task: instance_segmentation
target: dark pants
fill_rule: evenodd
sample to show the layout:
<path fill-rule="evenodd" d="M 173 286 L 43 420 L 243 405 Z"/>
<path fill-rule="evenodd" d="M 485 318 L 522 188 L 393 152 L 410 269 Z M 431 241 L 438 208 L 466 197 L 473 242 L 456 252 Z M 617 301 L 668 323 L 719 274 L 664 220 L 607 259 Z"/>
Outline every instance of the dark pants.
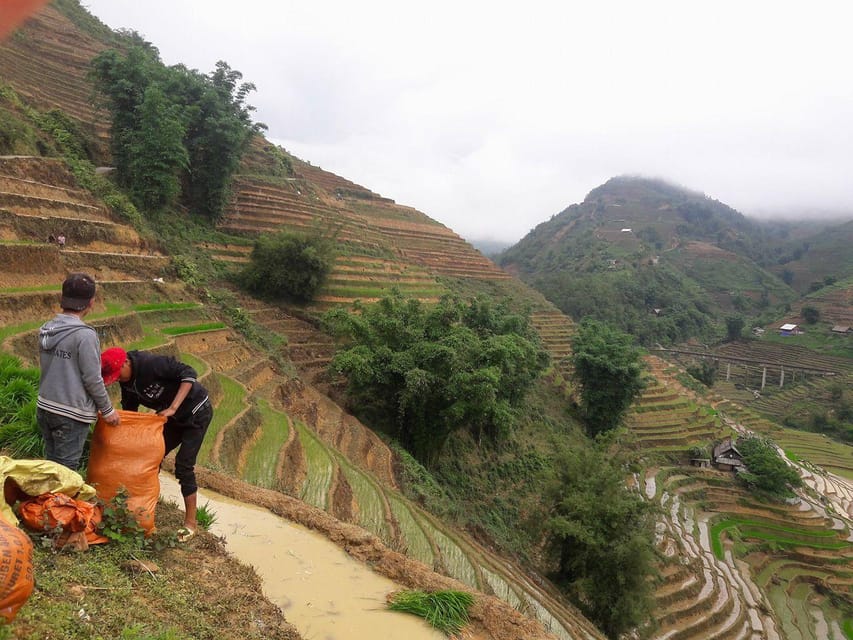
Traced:
<path fill-rule="evenodd" d="M 165 455 L 179 447 L 175 460 L 175 476 L 180 484 L 182 496 L 186 497 L 196 493 L 198 488 L 194 471 L 196 460 L 207 430 L 213 416 L 212 406 L 209 399 L 197 412 L 185 420 L 179 421 L 171 417 L 167 421 L 164 428 Z"/>
<path fill-rule="evenodd" d="M 41 431 L 45 446 L 45 459 L 51 461 L 59 463 L 75 471 L 78 469 L 79 464 L 90 429 L 90 423 L 81 422 L 37 408 L 37 422 Z"/>

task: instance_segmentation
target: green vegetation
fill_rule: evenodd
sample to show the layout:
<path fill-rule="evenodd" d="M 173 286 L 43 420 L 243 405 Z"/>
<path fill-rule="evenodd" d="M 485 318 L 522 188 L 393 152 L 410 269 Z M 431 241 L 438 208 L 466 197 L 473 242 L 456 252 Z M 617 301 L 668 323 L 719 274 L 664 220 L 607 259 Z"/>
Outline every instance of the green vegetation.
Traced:
<path fill-rule="evenodd" d="M 43 458 L 43 440 L 36 423 L 36 402 L 40 374 L 38 369 L 23 368 L 19 359 L 0 352 L 0 447 L 13 457 L 22 458 Z"/>
<path fill-rule="evenodd" d="M 776 447 L 769 439 L 758 436 L 740 437 L 737 442 L 738 449 L 743 456 L 743 460 L 749 471 L 738 473 L 738 479 L 751 489 L 776 497 L 782 498 L 794 495 L 791 489 L 802 485 L 802 481 L 797 471 L 786 463 L 783 458 L 778 455 Z"/>
<path fill-rule="evenodd" d="M 515 410 L 548 361 L 526 316 L 511 313 L 503 306 L 480 298 L 467 303 L 447 297 L 431 308 L 397 294 L 372 305 L 358 305 L 354 314 L 338 308 L 326 314 L 324 323 L 346 344 L 335 356 L 331 367 L 347 377 L 349 396 L 358 415 L 392 435 L 419 460 L 428 464 L 434 464 L 451 432 L 467 429 L 479 443 L 484 436 L 495 442 L 510 431 L 515 423 Z"/>
<path fill-rule="evenodd" d="M 686 367 L 687 373 L 694 379 L 700 382 L 706 387 L 712 387 L 717 378 L 718 370 L 718 363 L 707 359 L 702 359 L 697 363 Z M 692 388 L 690 384 L 687 384 L 688 387 Z"/>
<path fill-rule="evenodd" d="M 733 342 L 742 338 L 742 333 L 746 322 L 742 316 L 729 316 L 725 318 L 726 332 L 726 341 Z"/>
<path fill-rule="evenodd" d="M 639 349 L 634 346 L 632 337 L 594 320 L 584 320 L 573 340 L 572 364 L 580 384 L 581 406 L 590 436 L 616 428 L 630 405 L 643 388 L 641 354 Z"/>
<path fill-rule="evenodd" d="M 777 547 L 806 547 L 816 549 L 825 549 L 838 550 L 848 548 L 849 544 L 839 538 L 836 531 L 828 530 L 809 530 L 787 526 L 782 526 L 774 523 L 751 519 L 728 517 L 714 523 L 710 530 L 712 549 L 716 558 L 722 560 L 724 556 L 722 537 L 723 532 L 730 531 L 739 538 L 748 538 L 771 543 Z"/>
<path fill-rule="evenodd" d="M 820 311 L 815 307 L 810 305 L 802 306 L 801 314 L 806 323 L 812 325 L 816 324 L 820 319 Z"/>
<path fill-rule="evenodd" d="M 219 322 L 210 322 L 190 326 L 174 327 L 166 327 L 161 329 L 162 333 L 173 336 L 212 330 L 222 329 L 226 327 L 225 323 Z"/>
<path fill-rule="evenodd" d="M 641 495 L 626 490 L 624 482 L 625 472 L 617 455 L 608 447 L 606 439 L 594 446 L 567 450 L 554 466 L 555 480 L 547 493 L 547 502 L 553 505 L 553 515 L 546 523 L 557 568 L 552 577 L 583 612 L 613 639 L 648 620 L 652 610 L 650 578 L 654 575 L 654 505 L 642 499 Z"/>
<path fill-rule="evenodd" d="M 251 256 L 251 262 L 245 269 L 241 277 L 242 285 L 252 292 L 265 297 L 305 302 L 312 300 L 319 289 L 325 283 L 334 263 L 334 254 L 331 240 L 318 234 L 304 235 L 284 231 L 273 235 L 262 235 L 255 243 Z"/>
<path fill-rule="evenodd" d="M 197 522 L 200 528 L 208 532 L 214 523 L 215 524 L 217 520 L 216 512 L 210 507 L 209 501 L 204 504 L 204 505 L 197 507 L 196 514 Z"/>
<path fill-rule="evenodd" d="M 474 601 L 473 595 L 467 592 L 448 590 L 429 592 L 417 590 L 404 590 L 393 593 L 389 600 L 388 606 L 391 610 L 409 613 L 423 618 L 435 628 L 449 636 L 454 636 L 462 631 L 463 627 L 468 623 L 469 616 L 468 612 Z"/>
<path fill-rule="evenodd" d="M 577 320 L 589 317 L 609 324 L 635 336 L 644 345 L 679 343 L 694 337 L 706 342 L 720 336 L 723 317 L 733 312 L 751 316 L 768 313 L 776 315 L 797 296 L 787 284 L 764 267 L 777 259 L 776 250 L 787 242 L 791 225 L 755 223 L 724 204 L 659 180 L 618 177 L 593 190 L 581 204 L 571 206 L 540 225 L 497 259 L 502 266 L 515 268 L 521 278 L 544 294 L 550 301 Z"/>
<path fill-rule="evenodd" d="M 113 49 L 103 51 L 93 59 L 91 77 L 112 116 L 112 152 L 119 184 L 127 189 L 137 205 L 149 210 L 160 210 L 173 204 L 179 193 L 183 203 L 197 212 L 214 220 L 219 218 L 227 200 L 229 183 L 250 140 L 264 125 L 252 123 L 250 115 L 253 108 L 245 103 L 246 96 L 256 88 L 250 83 L 240 83 L 242 75 L 222 61 L 217 62 L 215 71 L 206 75 L 179 65 L 167 67 L 160 61 L 157 49 L 142 40 L 130 47 L 124 55 Z"/>

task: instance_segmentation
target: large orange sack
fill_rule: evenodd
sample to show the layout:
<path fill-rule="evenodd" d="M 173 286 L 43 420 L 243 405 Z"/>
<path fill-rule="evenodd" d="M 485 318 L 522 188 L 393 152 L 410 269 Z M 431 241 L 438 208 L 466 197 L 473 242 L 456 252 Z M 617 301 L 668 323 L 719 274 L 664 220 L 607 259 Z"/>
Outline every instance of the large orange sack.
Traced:
<path fill-rule="evenodd" d="M 74 499 L 64 494 L 46 493 L 39 496 L 25 500 L 19 505 L 19 512 L 21 520 L 27 527 L 35 531 L 53 531 L 59 528 L 63 531 L 77 533 L 82 531 L 88 544 L 99 544 L 108 542 L 108 538 L 97 533 L 97 528 L 102 518 L 101 510 L 94 504 Z"/>
<path fill-rule="evenodd" d="M 121 487 L 126 489 L 129 497 L 128 508 L 133 511 L 139 525 L 149 534 L 154 531 L 156 505 L 160 494 L 159 467 L 165 453 L 165 446 L 162 434 L 166 418 L 152 413 L 140 413 L 128 411 L 119 411 L 121 420 L 119 426 L 111 426 L 99 418 L 93 433 L 86 481 L 95 487 L 98 496 L 106 502 L 115 497 Z"/>
<path fill-rule="evenodd" d="M 4 518 L 0 517 L 0 617 L 8 623 L 14 619 L 18 611 L 26 602 L 34 588 L 33 561 L 33 545 L 26 533 L 7 522 Z"/>

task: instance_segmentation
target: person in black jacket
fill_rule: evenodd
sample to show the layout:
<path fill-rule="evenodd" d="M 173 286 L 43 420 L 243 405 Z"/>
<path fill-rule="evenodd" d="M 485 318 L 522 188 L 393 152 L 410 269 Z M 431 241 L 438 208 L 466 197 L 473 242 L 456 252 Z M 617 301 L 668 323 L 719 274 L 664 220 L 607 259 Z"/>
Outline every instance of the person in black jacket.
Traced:
<path fill-rule="evenodd" d="M 103 382 L 107 385 L 119 381 L 121 390 L 121 405 L 124 410 L 136 411 L 142 405 L 167 418 L 164 429 L 165 451 L 166 455 L 179 446 L 175 460 L 175 476 L 179 481 L 185 504 L 184 527 L 178 531 L 178 540 L 188 541 L 197 531 L 197 486 L 194 468 L 200 448 L 213 415 L 213 410 L 207 391 L 198 381 L 195 369 L 169 356 L 163 356 L 135 350 L 127 352 L 120 348 L 114 347 L 103 352 L 101 357 Z"/>

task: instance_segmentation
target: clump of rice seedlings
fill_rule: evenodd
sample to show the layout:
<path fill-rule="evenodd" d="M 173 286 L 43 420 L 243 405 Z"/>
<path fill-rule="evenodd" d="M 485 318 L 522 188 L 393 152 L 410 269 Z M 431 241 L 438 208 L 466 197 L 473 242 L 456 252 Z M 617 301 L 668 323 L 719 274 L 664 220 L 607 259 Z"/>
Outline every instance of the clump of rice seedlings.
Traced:
<path fill-rule="evenodd" d="M 198 507 L 196 511 L 196 517 L 198 525 L 207 532 L 213 524 L 217 521 L 217 516 L 215 511 L 209 506 L 209 501 L 205 505 Z"/>
<path fill-rule="evenodd" d="M 423 618 L 435 628 L 449 636 L 458 634 L 469 621 L 469 610 L 474 601 L 474 596 L 467 592 L 451 590 L 443 590 L 431 592 L 426 592 L 419 590 L 401 590 L 390 595 L 388 605 L 389 609 L 413 614 Z"/>

